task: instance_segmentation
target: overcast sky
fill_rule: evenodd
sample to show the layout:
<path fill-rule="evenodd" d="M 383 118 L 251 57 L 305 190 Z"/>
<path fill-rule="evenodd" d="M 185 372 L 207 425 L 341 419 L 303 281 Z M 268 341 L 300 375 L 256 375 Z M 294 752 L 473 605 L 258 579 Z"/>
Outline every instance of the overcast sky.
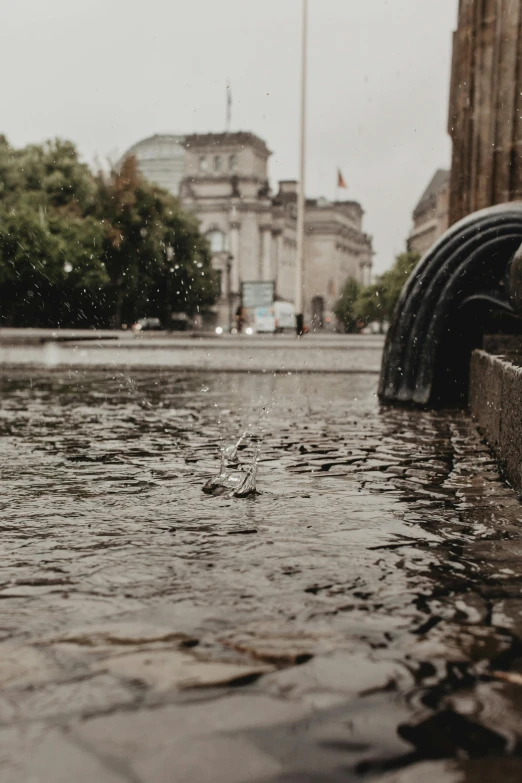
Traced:
<path fill-rule="evenodd" d="M 15 146 L 59 136 L 73 140 L 87 162 L 121 155 L 132 143 L 157 132 L 224 131 L 227 79 L 233 88 L 232 130 L 250 130 L 265 139 L 273 154 L 270 163 L 270 180 L 297 178 L 300 27 L 302 0 L 0 0 L 0 71 L 2 75 L 0 129 Z M 373 236 L 377 271 L 383 271 L 402 248 L 411 223 L 411 211 L 436 168 L 450 165 L 450 145 L 446 130 L 452 32 L 456 24 L 458 0 L 310 0 L 307 196 L 335 197 L 336 167 L 340 167 L 349 187 L 345 197 L 360 201 L 365 211 L 365 230 Z"/>

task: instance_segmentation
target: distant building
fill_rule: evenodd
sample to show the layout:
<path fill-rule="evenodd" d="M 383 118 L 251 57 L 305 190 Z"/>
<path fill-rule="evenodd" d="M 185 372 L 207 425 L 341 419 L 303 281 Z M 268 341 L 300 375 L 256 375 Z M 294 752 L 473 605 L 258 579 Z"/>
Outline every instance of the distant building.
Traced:
<path fill-rule="evenodd" d="M 306 200 L 305 223 L 305 246 L 304 289 L 305 319 L 316 328 L 334 326 L 333 308 L 348 277 L 352 277 L 365 286 L 370 282 L 373 252 L 370 239 L 362 230 L 363 209 L 356 201 L 331 202 L 323 198 Z M 295 261 L 296 249 L 295 238 L 297 207 L 297 181 L 280 181 L 279 191 L 271 202 L 276 232 L 284 215 L 286 230 L 283 241 L 288 248 L 279 267 L 277 282 L 278 290 L 289 291 L 289 298 L 293 298 L 295 282 Z"/>
<path fill-rule="evenodd" d="M 263 140 L 249 132 L 230 132 L 161 137 L 155 136 L 136 145 L 127 153 L 136 155 L 139 169 L 143 175 L 179 196 L 184 207 L 199 218 L 201 232 L 209 238 L 213 267 L 220 272 L 222 294 L 215 311 L 216 322 L 226 325 L 240 301 L 242 282 L 274 281 L 276 299 L 293 302 L 295 293 L 297 181 L 280 181 L 276 195 L 272 193 L 268 177 L 268 160 L 271 153 Z M 305 234 L 304 313 L 306 322 L 318 328 L 334 328 L 333 308 L 345 281 L 350 276 L 364 284 L 370 282 L 373 254 L 371 238 L 362 231 L 363 210 L 356 201 L 330 202 L 324 199 L 306 201 Z M 182 150 L 183 176 L 179 177 L 180 148 Z M 161 159 L 165 163 L 165 175 L 161 171 Z M 173 160 L 166 157 L 169 149 Z M 171 184 L 163 184 L 169 178 Z"/>
<path fill-rule="evenodd" d="M 218 316 L 221 323 L 228 323 L 228 309 L 234 310 L 239 302 L 241 281 L 273 280 L 276 272 L 272 250 L 271 217 L 271 201 L 267 175 L 267 162 L 270 152 L 264 142 L 252 133 L 192 134 L 185 137 L 185 174 L 180 193 L 183 206 L 199 218 L 201 232 L 209 238 L 212 254 L 213 266 L 221 272 L 222 295 Z"/>
<path fill-rule="evenodd" d="M 373 254 L 371 240 L 362 230 L 362 220 L 364 212 L 359 203 L 355 201 L 345 201 L 331 202 L 322 198 L 314 200 L 307 200 L 305 222 L 305 287 L 306 315 L 314 325 L 320 327 L 334 323 L 333 308 L 341 293 L 344 284 L 349 277 L 353 278 L 363 285 L 368 285 L 371 281 L 372 258 Z"/>
<path fill-rule="evenodd" d="M 413 215 L 413 227 L 407 240 L 407 249 L 413 252 L 417 252 L 423 255 L 444 232 L 448 227 L 448 214 L 450 171 L 443 169 L 439 169 L 435 173 L 414 210 Z"/>

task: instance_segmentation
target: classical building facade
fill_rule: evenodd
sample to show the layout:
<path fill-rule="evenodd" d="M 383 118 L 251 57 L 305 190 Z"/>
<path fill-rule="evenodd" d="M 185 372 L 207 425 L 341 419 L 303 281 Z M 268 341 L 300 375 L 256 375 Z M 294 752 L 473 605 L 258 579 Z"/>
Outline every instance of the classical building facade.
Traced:
<path fill-rule="evenodd" d="M 198 217 L 201 231 L 209 238 L 212 254 L 213 266 L 221 272 L 222 295 L 218 310 L 218 320 L 224 324 L 228 323 L 229 309 L 235 309 L 240 300 L 241 282 L 274 280 L 275 271 L 273 264 L 271 222 L 271 202 L 267 176 L 267 162 L 270 152 L 263 141 L 249 133 L 189 135 L 185 137 L 185 176 L 181 184 L 180 197 L 184 207 Z"/>
<path fill-rule="evenodd" d="M 449 132 L 453 142 L 449 212 L 450 224 L 478 209 L 498 203 L 522 199 L 522 0 L 459 0 L 458 28 L 454 35 L 449 122 Z"/>
<path fill-rule="evenodd" d="M 448 227 L 449 223 L 448 209 L 449 205 L 449 193 L 450 171 L 443 169 L 439 169 L 434 174 L 413 212 L 413 226 L 407 241 L 407 250 L 423 255 Z"/>
<path fill-rule="evenodd" d="M 333 308 L 341 293 L 344 284 L 350 276 L 365 286 L 371 282 L 372 253 L 371 240 L 362 230 L 363 211 L 359 203 L 354 201 L 332 202 L 320 198 L 306 201 L 305 236 L 305 258 L 304 281 L 306 308 L 304 313 L 316 327 L 334 325 Z"/>
<path fill-rule="evenodd" d="M 202 233 L 208 237 L 211 246 L 213 267 L 219 271 L 221 280 L 221 298 L 215 310 L 216 322 L 227 326 L 240 300 L 242 282 L 274 281 L 276 299 L 293 302 L 295 294 L 297 198 L 297 182 L 280 181 L 276 194 L 272 192 L 268 177 L 268 160 L 271 153 L 263 140 L 250 132 L 233 132 L 164 137 L 176 147 L 172 154 L 178 164 L 181 149 L 183 160 L 183 176 L 176 180 L 172 173 L 173 165 L 168 163 L 172 185 L 162 185 L 181 198 L 183 207 L 198 217 Z M 371 239 L 362 229 L 363 210 L 356 201 L 336 202 L 319 199 L 306 201 L 303 296 L 305 321 L 318 328 L 334 326 L 333 308 L 347 277 L 353 277 L 363 284 L 370 283 L 373 253 Z M 158 136 L 134 146 L 127 154 L 136 154 L 139 170 L 150 180 L 162 184 L 166 181 L 158 176 L 157 155 L 147 156 L 147 148 L 158 150 Z"/>

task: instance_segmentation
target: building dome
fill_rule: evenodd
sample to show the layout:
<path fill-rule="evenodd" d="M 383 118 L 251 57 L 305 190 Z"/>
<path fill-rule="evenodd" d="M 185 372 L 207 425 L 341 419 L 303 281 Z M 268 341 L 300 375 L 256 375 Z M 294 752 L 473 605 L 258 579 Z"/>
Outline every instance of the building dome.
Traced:
<path fill-rule="evenodd" d="M 179 195 L 180 184 L 184 174 L 184 136 L 171 134 L 157 134 L 136 143 L 128 150 L 123 157 L 135 156 L 140 173 L 148 180 L 167 190 L 175 196 Z"/>

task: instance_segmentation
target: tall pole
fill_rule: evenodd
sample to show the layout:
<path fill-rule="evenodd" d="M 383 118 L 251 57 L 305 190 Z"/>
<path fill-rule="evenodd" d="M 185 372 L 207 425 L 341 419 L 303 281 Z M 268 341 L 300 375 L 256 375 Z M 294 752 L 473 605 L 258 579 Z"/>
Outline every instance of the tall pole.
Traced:
<path fill-rule="evenodd" d="M 231 280 L 231 273 L 232 263 L 233 257 L 229 254 L 227 261 L 226 267 L 227 273 L 227 288 L 228 310 L 228 314 L 229 330 L 231 331 L 233 327 L 232 297 Z"/>
<path fill-rule="evenodd" d="M 307 34 L 308 12 L 308 0 L 303 0 L 302 33 L 301 93 L 300 128 L 300 168 L 297 204 L 297 241 L 296 264 L 295 293 L 296 329 L 297 335 L 303 334 L 304 319 L 303 306 L 304 249 L 305 221 L 305 167 L 306 145 L 306 81 L 307 59 Z"/>
<path fill-rule="evenodd" d="M 227 83 L 227 91 L 226 114 L 226 132 L 228 133 L 230 132 L 231 122 L 232 98 L 230 82 L 229 80 Z"/>

